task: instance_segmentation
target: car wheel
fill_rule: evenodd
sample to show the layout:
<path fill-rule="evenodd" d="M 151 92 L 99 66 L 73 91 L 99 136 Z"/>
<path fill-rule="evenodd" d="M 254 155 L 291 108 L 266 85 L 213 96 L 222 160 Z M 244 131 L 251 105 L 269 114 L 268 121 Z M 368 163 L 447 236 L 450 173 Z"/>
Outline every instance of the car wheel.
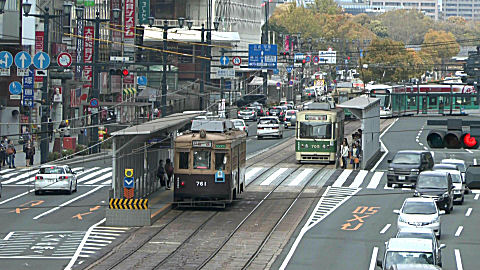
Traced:
<path fill-rule="evenodd" d="M 460 204 L 463 204 L 464 202 L 464 196 L 462 194 L 462 200 L 461 198 Z"/>
<path fill-rule="evenodd" d="M 392 184 L 387 182 L 387 187 L 390 187 L 391 189 L 392 185 Z"/>
<path fill-rule="evenodd" d="M 73 193 L 72 190 L 72 184 L 71 184 L 69 189 L 67 190 L 67 194 L 70 195 Z"/>
<path fill-rule="evenodd" d="M 77 192 L 78 187 L 78 183 L 76 181 L 74 192 Z"/>

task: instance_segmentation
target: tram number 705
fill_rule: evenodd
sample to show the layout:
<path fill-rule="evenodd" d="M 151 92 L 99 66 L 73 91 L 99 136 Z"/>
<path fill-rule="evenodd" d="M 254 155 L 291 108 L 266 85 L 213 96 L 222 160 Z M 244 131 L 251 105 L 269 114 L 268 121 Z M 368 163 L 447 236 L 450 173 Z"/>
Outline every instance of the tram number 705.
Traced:
<path fill-rule="evenodd" d="M 207 185 L 207 181 L 196 181 L 196 186 L 199 187 L 206 187 Z"/>

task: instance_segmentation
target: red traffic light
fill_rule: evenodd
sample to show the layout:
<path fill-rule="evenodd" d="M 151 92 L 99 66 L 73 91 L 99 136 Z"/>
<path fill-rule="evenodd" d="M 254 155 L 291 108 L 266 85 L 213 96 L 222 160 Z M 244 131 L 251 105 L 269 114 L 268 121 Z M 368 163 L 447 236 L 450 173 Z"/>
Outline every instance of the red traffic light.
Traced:
<path fill-rule="evenodd" d="M 302 63 L 305 64 L 306 62 L 305 58 L 304 60 L 303 58 Z"/>
<path fill-rule="evenodd" d="M 128 69 L 123 69 L 122 72 L 123 76 L 128 76 L 129 74 L 129 73 Z"/>
<path fill-rule="evenodd" d="M 350 56 L 349 57 L 348 55 L 347 60 L 350 60 Z"/>
<path fill-rule="evenodd" d="M 474 138 L 476 137 L 472 137 L 470 133 L 466 133 L 463 137 L 463 142 L 465 146 L 470 147 L 474 147 L 477 143 L 476 139 Z"/>

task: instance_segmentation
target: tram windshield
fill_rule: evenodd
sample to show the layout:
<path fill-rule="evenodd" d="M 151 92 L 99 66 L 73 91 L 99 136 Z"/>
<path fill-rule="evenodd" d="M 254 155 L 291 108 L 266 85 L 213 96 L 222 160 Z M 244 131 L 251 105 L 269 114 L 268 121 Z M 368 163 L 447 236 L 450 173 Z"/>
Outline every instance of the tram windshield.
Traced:
<path fill-rule="evenodd" d="M 194 154 L 194 169 L 210 169 L 211 152 L 209 151 L 195 151 Z"/>
<path fill-rule="evenodd" d="M 332 125 L 331 123 L 323 122 L 300 122 L 300 138 L 317 139 L 331 139 L 332 137 Z"/>
<path fill-rule="evenodd" d="M 376 94 L 375 97 L 380 99 L 380 107 L 383 108 L 389 108 L 390 104 L 390 96 L 385 94 Z"/>

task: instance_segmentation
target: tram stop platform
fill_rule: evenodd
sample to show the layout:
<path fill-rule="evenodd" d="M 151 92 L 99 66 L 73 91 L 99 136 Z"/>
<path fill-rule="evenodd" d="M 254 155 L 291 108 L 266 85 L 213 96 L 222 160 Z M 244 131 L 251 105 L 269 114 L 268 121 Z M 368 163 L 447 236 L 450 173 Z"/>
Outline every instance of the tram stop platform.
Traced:
<path fill-rule="evenodd" d="M 161 159 L 164 165 L 167 159 L 174 161 L 173 148 L 174 141 L 178 133 L 182 131 L 199 113 L 188 114 L 181 113 L 154 120 L 138 125 L 129 127 L 113 133 L 112 168 L 112 187 L 109 191 L 109 206 L 106 210 L 106 226 L 149 226 L 166 212 L 171 209 L 173 200 L 173 190 L 165 190 L 165 187 L 161 187 L 156 173 Z"/>

